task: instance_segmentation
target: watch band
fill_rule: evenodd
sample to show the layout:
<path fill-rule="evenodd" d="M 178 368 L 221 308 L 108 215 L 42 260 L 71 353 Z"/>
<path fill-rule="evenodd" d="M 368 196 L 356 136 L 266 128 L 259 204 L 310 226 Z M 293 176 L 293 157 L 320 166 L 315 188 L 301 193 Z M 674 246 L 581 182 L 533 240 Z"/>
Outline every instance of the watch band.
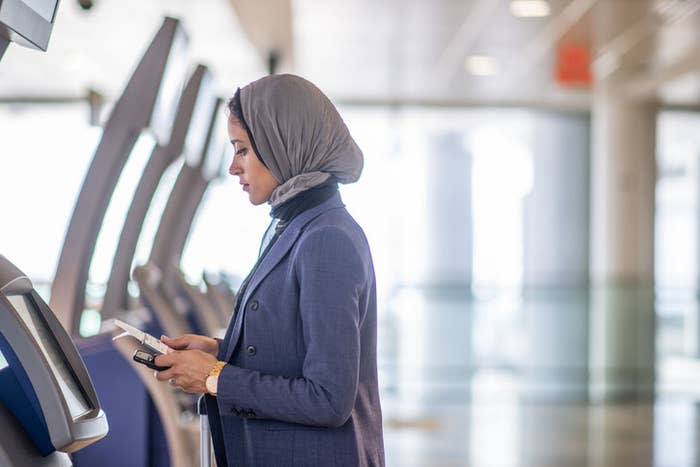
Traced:
<path fill-rule="evenodd" d="M 217 361 L 213 368 L 209 372 L 208 376 L 218 376 L 221 372 L 227 363 L 228 362 L 221 361 Z"/>

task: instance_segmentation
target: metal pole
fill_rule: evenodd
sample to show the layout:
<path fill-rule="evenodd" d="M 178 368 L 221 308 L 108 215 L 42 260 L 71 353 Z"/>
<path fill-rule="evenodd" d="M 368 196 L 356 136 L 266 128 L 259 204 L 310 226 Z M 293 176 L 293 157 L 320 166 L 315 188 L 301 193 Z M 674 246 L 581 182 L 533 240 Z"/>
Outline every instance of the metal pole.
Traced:
<path fill-rule="evenodd" d="M 200 417 L 200 467 L 211 467 L 212 464 L 211 459 L 211 442 L 210 429 L 206 410 L 205 395 L 202 395 L 197 402 L 197 411 Z"/>

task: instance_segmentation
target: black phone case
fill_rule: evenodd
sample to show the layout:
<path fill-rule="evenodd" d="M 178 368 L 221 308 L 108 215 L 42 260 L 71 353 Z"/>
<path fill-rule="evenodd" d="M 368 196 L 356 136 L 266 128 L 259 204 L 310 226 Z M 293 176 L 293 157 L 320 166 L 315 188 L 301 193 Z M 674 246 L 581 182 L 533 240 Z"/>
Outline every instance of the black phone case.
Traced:
<path fill-rule="evenodd" d="M 133 360 L 148 367 L 157 371 L 162 371 L 167 369 L 170 367 L 164 367 L 158 366 L 153 362 L 155 357 L 151 354 L 147 354 L 153 358 L 149 359 L 142 358 L 139 354 L 140 352 L 147 353 L 142 351 L 137 350 L 133 355 Z"/>

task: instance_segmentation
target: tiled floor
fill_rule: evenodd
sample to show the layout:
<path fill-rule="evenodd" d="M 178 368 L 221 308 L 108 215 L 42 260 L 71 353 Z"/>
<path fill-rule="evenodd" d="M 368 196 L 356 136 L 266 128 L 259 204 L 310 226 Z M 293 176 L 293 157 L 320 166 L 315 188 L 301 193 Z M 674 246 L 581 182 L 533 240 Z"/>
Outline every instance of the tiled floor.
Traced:
<path fill-rule="evenodd" d="M 496 467 L 535 466 L 548 467 L 585 466 L 626 467 L 682 467 L 700 465 L 700 423 L 700 412 L 694 400 L 659 397 L 654 403 L 632 403 L 601 405 L 591 405 L 584 403 L 526 403 L 515 400 L 491 400 L 441 405 L 405 406 L 393 403 L 389 396 L 383 399 L 385 420 L 385 445 L 388 466 L 472 466 Z"/>
<path fill-rule="evenodd" d="M 608 467 L 687 467 L 700 465 L 700 361 L 684 354 L 679 345 L 691 322 L 668 314 L 657 317 L 657 394 L 654 401 L 598 404 L 590 403 L 569 387 L 560 394 L 554 388 L 545 397 L 529 398 L 526 371 L 507 357 L 512 354 L 506 346 L 488 345 L 488 339 L 474 335 L 475 329 L 497 335 L 510 333 L 511 342 L 517 337 L 521 315 L 513 313 L 510 319 L 495 311 L 491 319 L 477 316 L 478 303 L 435 300 L 426 305 L 404 307 L 403 313 L 384 312 L 380 329 L 380 376 L 385 425 L 385 445 L 388 467 L 434 467 L 461 466 L 484 467 L 571 467 L 585 466 Z M 426 327 L 425 312 L 430 314 L 430 325 Z M 586 394 L 583 386 L 578 393 Z"/>

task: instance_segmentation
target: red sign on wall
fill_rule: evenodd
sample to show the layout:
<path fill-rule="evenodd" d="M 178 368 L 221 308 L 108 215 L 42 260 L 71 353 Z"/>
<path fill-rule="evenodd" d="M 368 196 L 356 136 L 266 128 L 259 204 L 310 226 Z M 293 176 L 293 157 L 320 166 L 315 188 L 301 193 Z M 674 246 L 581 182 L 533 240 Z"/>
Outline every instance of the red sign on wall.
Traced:
<path fill-rule="evenodd" d="M 591 56 L 588 48 L 580 46 L 561 46 L 558 50 L 555 71 L 555 79 L 560 85 L 567 86 L 575 86 L 588 87 L 592 84 L 591 61 Z"/>

